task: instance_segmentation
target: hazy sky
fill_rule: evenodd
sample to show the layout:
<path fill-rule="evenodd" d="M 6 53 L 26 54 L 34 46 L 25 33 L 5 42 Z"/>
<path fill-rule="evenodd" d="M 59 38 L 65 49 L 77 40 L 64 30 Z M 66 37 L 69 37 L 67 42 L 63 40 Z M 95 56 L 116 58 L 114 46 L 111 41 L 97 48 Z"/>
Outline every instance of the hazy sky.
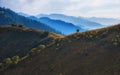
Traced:
<path fill-rule="evenodd" d="M 120 18 L 120 0 L 0 0 L 0 6 L 4 7 L 9 8 L 17 12 L 22 12 L 33 15 L 39 14 L 43 13 L 44 14 L 59 13 L 68 15 L 77 16 L 92 17 L 90 16 L 103 17 L 109 17 Z"/>

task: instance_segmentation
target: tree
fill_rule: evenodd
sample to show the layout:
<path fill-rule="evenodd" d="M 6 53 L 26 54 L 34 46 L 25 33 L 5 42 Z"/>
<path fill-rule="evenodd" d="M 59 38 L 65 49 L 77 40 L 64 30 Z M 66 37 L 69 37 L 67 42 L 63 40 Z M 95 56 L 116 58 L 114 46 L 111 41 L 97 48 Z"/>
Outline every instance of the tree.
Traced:
<path fill-rule="evenodd" d="M 78 32 L 79 32 L 79 29 L 75 30 Z"/>

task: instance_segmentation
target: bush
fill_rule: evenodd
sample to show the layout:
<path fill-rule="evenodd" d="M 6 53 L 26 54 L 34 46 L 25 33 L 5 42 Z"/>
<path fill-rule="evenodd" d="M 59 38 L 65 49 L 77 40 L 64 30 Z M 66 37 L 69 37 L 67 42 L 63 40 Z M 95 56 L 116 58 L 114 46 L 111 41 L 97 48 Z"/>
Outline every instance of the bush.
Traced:
<path fill-rule="evenodd" d="M 57 44 L 57 46 L 60 46 L 60 44 Z"/>
<path fill-rule="evenodd" d="M 34 55 L 36 52 L 37 51 L 36 48 L 32 48 L 30 51 L 30 55 Z"/>
<path fill-rule="evenodd" d="M 4 68 L 2 69 L 7 69 L 10 65 L 11 67 L 12 62 L 11 58 L 6 58 L 5 60 L 4 58 L 3 65 Z"/>
<path fill-rule="evenodd" d="M 113 39 L 112 40 L 114 46 L 119 46 L 120 44 L 120 39 L 119 35 L 115 35 L 117 36 Z"/>
<path fill-rule="evenodd" d="M 3 69 L 4 68 L 4 64 L 2 63 L 0 63 L 0 69 Z"/>
<path fill-rule="evenodd" d="M 39 44 L 38 49 L 42 50 L 45 49 L 45 45 L 40 45 Z"/>
<path fill-rule="evenodd" d="M 31 49 L 29 55 L 30 53 L 30 56 L 35 54 L 38 53 L 44 49 L 45 49 L 46 46 L 44 45 L 40 45 L 36 48 Z"/>
<path fill-rule="evenodd" d="M 13 56 L 12 59 L 13 64 L 18 64 L 18 63 L 20 59 L 20 57 L 16 55 L 17 56 Z"/>
<path fill-rule="evenodd" d="M 8 65 L 12 64 L 12 62 L 11 58 L 6 58 L 4 61 L 5 64 Z"/>

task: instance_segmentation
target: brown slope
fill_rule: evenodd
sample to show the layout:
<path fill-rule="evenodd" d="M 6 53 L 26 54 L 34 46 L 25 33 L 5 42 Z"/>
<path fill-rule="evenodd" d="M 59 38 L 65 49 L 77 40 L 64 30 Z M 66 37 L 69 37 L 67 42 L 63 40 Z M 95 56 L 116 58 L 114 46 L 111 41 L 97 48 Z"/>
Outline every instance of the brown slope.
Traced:
<path fill-rule="evenodd" d="M 96 30 L 86 32 L 82 33 L 78 33 L 67 36 L 64 38 L 60 40 L 50 47 L 49 47 L 37 56 L 30 58 L 25 61 L 20 63 L 18 67 L 2 72 L 3 75 L 120 75 L 120 24 L 118 25 L 107 28 Z"/>
<path fill-rule="evenodd" d="M 12 26 L 14 27 L 8 26 L 4 27 L 0 27 L 0 60 L 5 59 L 3 58 L 10 57 L 16 55 L 23 56 L 27 54 L 31 49 L 40 45 L 41 44 L 46 45 L 50 45 L 53 41 L 54 43 L 55 39 L 60 37 L 60 36 L 53 33 L 48 32 L 44 31 L 40 31 L 33 29 L 29 29 L 22 27 Z"/>

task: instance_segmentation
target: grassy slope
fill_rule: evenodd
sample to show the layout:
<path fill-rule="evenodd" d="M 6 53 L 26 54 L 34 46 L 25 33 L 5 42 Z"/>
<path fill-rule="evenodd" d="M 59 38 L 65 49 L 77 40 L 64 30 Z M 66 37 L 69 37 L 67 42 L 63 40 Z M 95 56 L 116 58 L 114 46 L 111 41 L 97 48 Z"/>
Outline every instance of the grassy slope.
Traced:
<path fill-rule="evenodd" d="M 114 26 L 102 29 L 84 32 L 85 33 L 77 33 L 67 36 L 66 37 L 59 40 L 54 44 L 50 46 L 45 50 L 39 55 L 28 59 L 18 65 L 18 67 L 12 69 L 6 70 L 8 71 L 1 72 L 1 74 L 6 75 L 120 75 L 120 35 L 120 25 L 115 25 L 117 26 Z"/>
<path fill-rule="evenodd" d="M 7 26 L 5 27 L 0 27 L 0 60 L 1 60 L 7 57 L 12 57 L 10 56 L 17 55 L 22 56 L 28 53 L 29 51 L 30 50 L 35 47 L 39 46 L 41 44 L 45 45 L 49 45 L 53 42 L 54 42 L 55 39 L 59 37 L 60 36 L 52 33 L 47 33 L 43 31 L 39 31 L 32 29 L 23 28 L 17 27 L 9 27 L 11 26 L 7 27 Z"/>

